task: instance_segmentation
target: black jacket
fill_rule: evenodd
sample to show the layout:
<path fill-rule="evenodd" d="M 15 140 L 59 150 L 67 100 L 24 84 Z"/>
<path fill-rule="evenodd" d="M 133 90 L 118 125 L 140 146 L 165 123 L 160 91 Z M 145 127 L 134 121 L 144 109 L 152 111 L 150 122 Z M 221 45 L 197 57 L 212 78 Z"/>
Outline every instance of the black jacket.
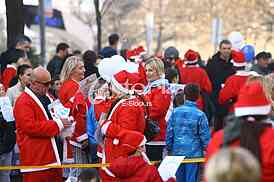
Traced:
<path fill-rule="evenodd" d="M 227 78 L 235 73 L 231 61 L 227 62 L 224 60 L 220 58 L 220 51 L 213 56 L 211 60 L 208 61 L 206 69 L 207 73 L 212 84 L 213 90 L 213 91 L 210 97 L 215 107 L 215 115 L 217 118 L 225 116 L 228 112 L 227 108 L 221 105 L 219 105 L 218 100 L 219 93 L 222 87 L 222 84 L 224 84 Z M 214 121 L 214 124 L 222 123 L 220 121 Z M 218 126 L 214 126 L 216 130 L 220 127 Z"/>
<path fill-rule="evenodd" d="M 213 88 L 213 92 L 216 92 L 217 96 L 221 88 L 221 85 L 225 83 L 225 81 L 227 78 L 235 73 L 232 63 L 230 61 L 228 62 L 220 58 L 220 51 L 213 56 L 211 60 L 208 61 L 206 68 L 207 73 L 212 84 Z"/>
<path fill-rule="evenodd" d="M 3 117 L 2 112 L 0 112 L 0 155 L 6 153 L 8 153 L 13 150 L 14 146 L 16 142 L 15 124 L 15 122 L 14 121 L 10 122 L 6 122 Z"/>
<path fill-rule="evenodd" d="M 58 56 L 54 56 L 50 61 L 47 66 L 47 70 L 50 72 L 51 76 L 51 78 L 55 78 L 59 76 L 61 72 L 64 62 L 64 60 L 63 60 L 59 57 Z"/>
<path fill-rule="evenodd" d="M 98 68 L 94 65 L 90 63 L 89 64 L 85 63 L 84 62 L 85 72 L 85 78 L 89 76 L 90 76 L 90 75 L 95 73 L 98 79 L 100 76 L 98 70 Z"/>
<path fill-rule="evenodd" d="M 1 54 L 0 58 L 1 72 L 2 74 L 3 72 L 7 66 L 7 65 L 17 61 L 17 60 L 19 57 L 23 57 L 25 56 L 25 52 L 21 50 L 13 48 L 11 48 Z"/>

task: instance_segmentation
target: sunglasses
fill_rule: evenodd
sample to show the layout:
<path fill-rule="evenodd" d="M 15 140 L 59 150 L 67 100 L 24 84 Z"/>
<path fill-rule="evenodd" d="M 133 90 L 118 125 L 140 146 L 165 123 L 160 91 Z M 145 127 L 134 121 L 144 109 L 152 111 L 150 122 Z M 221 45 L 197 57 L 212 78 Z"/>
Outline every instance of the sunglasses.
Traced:
<path fill-rule="evenodd" d="M 49 87 L 51 83 L 51 81 L 45 83 L 37 81 L 34 81 L 37 83 L 46 87 Z"/>

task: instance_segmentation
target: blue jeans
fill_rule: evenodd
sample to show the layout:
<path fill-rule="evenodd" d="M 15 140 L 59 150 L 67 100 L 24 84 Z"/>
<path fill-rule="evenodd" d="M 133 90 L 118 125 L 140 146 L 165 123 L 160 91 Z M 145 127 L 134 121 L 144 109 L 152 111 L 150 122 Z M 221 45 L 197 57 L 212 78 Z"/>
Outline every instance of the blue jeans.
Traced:
<path fill-rule="evenodd" d="M 181 164 L 176 173 L 176 181 L 179 182 L 199 182 L 199 164 Z"/>
<path fill-rule="evenodd" d="M 2 154 L 0 156 L 0 166 L 9 166 L 11 165 L 12 157 L 12 150 L 11 152 Z M 10 170 L 5 170 L 7 171 L 2 170 L 2 172 L 0 169 L 0 182 L 10 182 Z"/>

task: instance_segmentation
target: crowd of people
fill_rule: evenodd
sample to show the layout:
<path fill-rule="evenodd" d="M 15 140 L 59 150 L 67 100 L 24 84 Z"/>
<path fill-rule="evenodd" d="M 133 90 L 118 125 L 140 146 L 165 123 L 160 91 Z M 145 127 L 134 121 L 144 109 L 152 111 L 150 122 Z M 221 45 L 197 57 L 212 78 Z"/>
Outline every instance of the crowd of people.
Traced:
<path fill-rule="evenodd" d="M 205 164 L 195 163 L 180 164 L 174 176 L 165 181 L 196 182 L 203 180 L 211 182 L 258 181 L 269 182 L 274 181 L 274 145 L 271 139 L 274 138 L 273 120 L 274 98 L 274 78 L 271 53 L 263 51 L 253 56 L 253 62 L 247 63 L 245 52 L 234 47 L 228 39 L 220 42 L 219 51 L 205 62 L 197 51 L 190 49 L 181 57 L 179 51 L 174 47 L 168 47 L 162 54 L 148 55 L 142 46 L 129 50 L 118 50 L 119 34 L 109 35 L 109 45 L 98 52 L 88 50 L 83 53 L 76 51 L 72 52 L 68 43 L 59 43 L 56 48 L 56 53 L 45 68 L 41 66 L 33 68 L 28 57 L 28 52 L 31 46 L 31 40 L 25 36 L 19 36 L 14 46 L 3 53 L 0 58 L 1 68 L 0 101 L 1 114 L 0 123 L 0 166 L 20 165 L 25 166 L 45 166 L 41 169 L 23 169 L 15 171 L 0 171 L 0 182 L 21 181 L 28 182 L 60 182 L 65 180 L 69 182 L 111 182 L 116 181 L 139 182 L 163 182 L 162 176 L 151 161 L 161 161 L 167 156 L 185 156 L 185 158 L 196 158 L 205 157 Z M 52 165 L 71 164 L 88 164 L 91 163 L 107 163 L 111 165 L 96 169 L 84 170 L 80 168 L 63 169 L 48 168 Z"/>

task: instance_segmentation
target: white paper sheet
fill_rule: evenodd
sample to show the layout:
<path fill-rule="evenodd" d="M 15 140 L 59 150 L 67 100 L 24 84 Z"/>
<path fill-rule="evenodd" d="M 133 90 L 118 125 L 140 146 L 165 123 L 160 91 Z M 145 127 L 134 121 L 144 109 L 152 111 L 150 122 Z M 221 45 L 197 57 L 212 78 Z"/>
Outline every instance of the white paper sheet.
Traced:
<path fill-rule="evenodd" d="M 183 160 L 184 160 L 185 156 L 166 156 L 162 162 L 161 163 L 158 169 L 160 175 L 163 180 L 164 181 L 166 181 L 170 178 L 175 178 L 175 176 L 176 172 L 180 165 Z"/>
<path fill-rule="evenodd" d="M 56 100 L 52 102 L 52 103 L 48 105 L 48 108 L 54 121 L 61 121 L 61 117 L 63 119 L 69 119 L 69 117 L 70 109 L 63 106 L 59 99 Z M 66 128 L 61 132 L 61 136 L 64 138 L 68 136 L 71 136 L 74 130 L 74 127 L 75 123 L 73 123 L 71 127 Z"/>
<path fill-rule="evenodd" d="M 0 108 L 4 119 L 8 122 L 14 121 L 15 120 L 14 118 L 12 105 L 10 101 L 8 96 L 3 96 L 5 97 L 0 97 Z"/>
<path fill-rule="evenodd" d="M 90 89 L 96 82 L 94 82 L 98 79 L 97 78 L 96 74 L 93 74 L 80 81 L 80 89 L 82 92 L 85 98 L 89 97 L 88 96 L 88 93 Z"/>

